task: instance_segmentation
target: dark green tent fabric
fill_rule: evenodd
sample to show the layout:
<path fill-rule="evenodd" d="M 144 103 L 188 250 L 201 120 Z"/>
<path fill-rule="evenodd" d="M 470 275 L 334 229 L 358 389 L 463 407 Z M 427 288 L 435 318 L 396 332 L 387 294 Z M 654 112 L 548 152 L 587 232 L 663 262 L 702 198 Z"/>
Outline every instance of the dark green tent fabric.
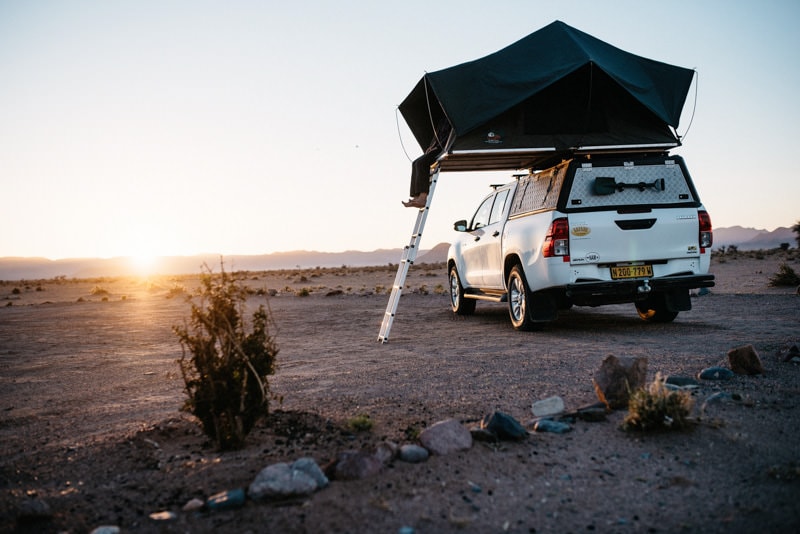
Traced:
<path fill-rule="evenodd" d="M 694 75 L 693 70 L 670 65 L 635 55 L 617 48 L 559 21 L 558 20 L 497 52 L 476 60 L 427 74 L 419 81 L 400 106 L 400 110 L 421 148 L 427 148 L 433 136 L 433 126 L 446 117 L 456 134 L 451 150 L 499 150 L 551 147 L 558 151 L 572 150 L 579 146 L 667 143 L 677 146 L 679 141 L 670 127 L 677 129 L 681 112 Z"/>

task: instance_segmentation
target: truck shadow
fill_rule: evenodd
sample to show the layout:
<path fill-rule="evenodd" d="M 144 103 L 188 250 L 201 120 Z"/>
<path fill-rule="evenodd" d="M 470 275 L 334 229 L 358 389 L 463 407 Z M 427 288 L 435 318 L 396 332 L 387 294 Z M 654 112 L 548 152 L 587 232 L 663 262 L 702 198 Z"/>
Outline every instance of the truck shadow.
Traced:
<path fill-rule="evenodd" d="M 550 333 L 554 334 L 576 332 L 589 333 L 612 332 L 640 332 L 661 333 L 672 335 L 711 330 L 726 330 L 731 327 L 699 313 L 683 312 L 671 323 L 653 323 L 644 321 L 639 317 L 633 304 L 621 304 L 598 307 L 574 307 L 568 310 L 562 310 L 555 321 L 538 325 L 532 332 L 518 332 L 522 334 Z M 445 313 L 453 320 L 462 323 L 480 325 L 484 328 L 501 328 L 513 331 L 505 304 L 480 303 L 472 316 L 463 317 L 452 314 L 448 309 Z"/>

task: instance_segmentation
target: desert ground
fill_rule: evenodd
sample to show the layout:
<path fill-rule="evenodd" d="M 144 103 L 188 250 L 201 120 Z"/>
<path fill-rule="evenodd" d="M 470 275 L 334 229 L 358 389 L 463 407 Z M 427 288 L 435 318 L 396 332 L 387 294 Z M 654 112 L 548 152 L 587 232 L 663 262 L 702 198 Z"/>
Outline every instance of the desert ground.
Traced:
<path fill-rule="evenodd" d="M 387 344 L 376 341 L 396 268 L 392 266 L 250 273 L 246 283 L 254 289 L 251 304 L 269 303 L 279 350 L 277 372 L 270 378 L 271 412 L 250 434 L 245 449 L 219 453 L 189 414 L 180 410 L 186 396 L 177 363 L 182 351 L 172 328 L 189 317 L 188 295 L 196 288 L 198 276 L 78 280 L 64 279 L 0 282 L 0 465 L 0 532 L 89 532 L 100 526 L 117 526 L 121 532 L 415 532 L 798 532 L 800 517 L 800 362 L 785 361 L 792 345 L 800 344 L 800 298 L 795 287 L 770 287 L 769 280 L 783 262 L 800 272 L 800 255 L 795 250 L 717 255 L 711 265 L 718 284 L 669 325 L 641 322 L 632 304 L 570 310 L 537 332 L 516 332 L 511 328 L 504 304 L 479 303 L 474 317 L 455 317 L 448 306 L 446 273 L 443 265 L 413 265 Z M 420 464 L 391 461 L 381 473 L 360 480 L 338 481 L 307 497 L 281 501 L 253 502 L 228 510 L 182 511 L 185 503 L 249 485 L 261 468 L 310 456 L 323 466 L 344 450 L 373 448 L 382 442 L 413 443 L 421 430 L 443 419 L 456 418 L 468 427 L 498 409 L 532 429 L 531 403 L 558 394 L 570 411 L 598 401 L 591 380 L 605 356 L 647 357 L 649 379 L 657 374 L 692 377 L 707 366 L 726 366 L 729 349 L 753 344 L 764 365 L 765 374 L 702 382 L 694 391 L 693 428 L 679 432 L 640 433 L 620 430 L 625 410 L 615 411 L 599 422 L 574 421 L 571 432 L 561 434 L 533 432 L 523 441 L 475 442 L 469 450 L 431 458 Z M 366 416 L 373 424 L 369 430 L 354 430 L 352 420 Z M 151 513 L 174 512 L 171 520 L 153 520 Z"/>

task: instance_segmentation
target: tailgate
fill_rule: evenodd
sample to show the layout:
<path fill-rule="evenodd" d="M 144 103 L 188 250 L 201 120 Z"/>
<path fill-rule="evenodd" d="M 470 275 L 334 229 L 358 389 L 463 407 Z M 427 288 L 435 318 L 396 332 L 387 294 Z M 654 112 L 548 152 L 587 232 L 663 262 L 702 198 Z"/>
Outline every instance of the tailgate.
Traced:
<path fill-rule="evenodd" d="M 649 213 L 619 213 L 615 211 L 602 211 L 575 213 L 569 215 L 571 263 L 576 264 L 598 263 L 602 264 L 647 261 L 660 261 L 698 257 L 700 253 L 698 244 L 699 230 L 697 208 L 690 207 L 652 209 Z"/>

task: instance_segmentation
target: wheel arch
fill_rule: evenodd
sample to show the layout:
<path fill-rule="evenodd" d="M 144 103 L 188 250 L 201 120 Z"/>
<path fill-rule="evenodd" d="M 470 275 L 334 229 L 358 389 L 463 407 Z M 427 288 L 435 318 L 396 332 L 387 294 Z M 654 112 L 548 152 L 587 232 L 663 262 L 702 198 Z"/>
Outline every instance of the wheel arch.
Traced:
<path fill-rule="evenodd" d="M 503 281 L 504 285 L 506 284 L 511 271 L 516 264 L 522 266 L 522 261 L 520 257 L 515 253 L 509 255 L 505 257 L 503 267 Z"/>

